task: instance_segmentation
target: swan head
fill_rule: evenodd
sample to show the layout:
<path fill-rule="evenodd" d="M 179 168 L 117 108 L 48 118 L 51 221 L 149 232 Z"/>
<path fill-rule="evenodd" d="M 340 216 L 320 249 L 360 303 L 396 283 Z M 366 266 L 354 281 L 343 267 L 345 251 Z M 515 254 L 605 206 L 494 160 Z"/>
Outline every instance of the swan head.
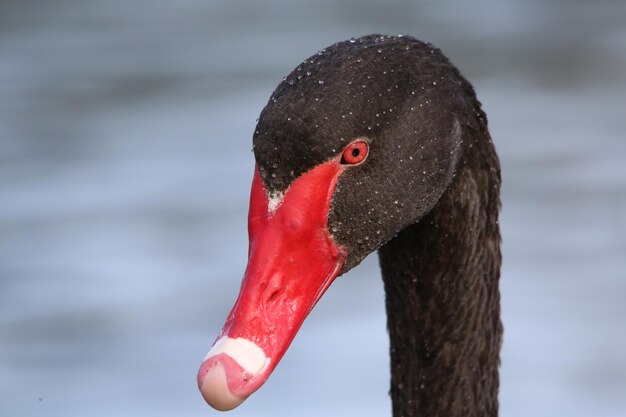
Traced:
<path fill-rule="evenodd" d="M 433 46 L 406 36 L 371 36 L 338 43 L 307 59 L 286 77 L 273 93 L 261 114 L 253 138 L 254 152 L 260 174 L 271 195 L 283 194 L 296 178 L 325 162 L 338 158 L 352 142 L 365 140 L 369 146 L 367 158 L 362 163 L 347 167 L 336 183 L 328 216 L 328 224 L 334 239 L 349 251 L 342 272 L 349 270 L 405 227 L 416 222 L 433 207 L 452 179 L 463 148 L 463 122 L 471 108 L 466 90 L 471 88 L 444 56 Z"/>
<path fill-rule="evenodd" d="M 283 355 L 309 312 L 335 278 L 358 264 L 361 260 L 432 209 L 454 177 L 464 147 L 463 134 L 467 114 L 472 111 L 473 89 L 437 49 L 410 37 L 372 35 L 335 44 L 304 61 L 281 82 L 262 111 L 253 138 L 253 148 L 257 165 L 252 186 L 249 216 L 249 258 L 239 297 L 198 373 L 199 388 L 209 404 L 220 410 L 235 408 L 264 383 Z"/>

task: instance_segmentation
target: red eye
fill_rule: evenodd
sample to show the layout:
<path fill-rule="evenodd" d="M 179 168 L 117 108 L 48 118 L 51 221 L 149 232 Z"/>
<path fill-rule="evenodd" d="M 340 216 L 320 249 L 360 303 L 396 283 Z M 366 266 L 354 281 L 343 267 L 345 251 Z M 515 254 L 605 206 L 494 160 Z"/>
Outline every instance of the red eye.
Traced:
<path fill-rule="evenodd" d="M 367 142 L 363 140 L 356 140 L 347 146 L 344 151 L 342 156 L 341 163 L 353 165 L 358 164 L 365 160 L 368 154 L 369 146 Z"/>

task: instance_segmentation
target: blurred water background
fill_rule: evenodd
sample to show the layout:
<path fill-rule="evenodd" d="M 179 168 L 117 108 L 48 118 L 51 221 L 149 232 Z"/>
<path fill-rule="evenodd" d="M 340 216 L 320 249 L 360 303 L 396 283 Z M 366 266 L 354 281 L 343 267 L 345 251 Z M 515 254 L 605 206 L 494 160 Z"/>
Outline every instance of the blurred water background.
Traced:
<path fill-rule="evenodd" d="M 374 32 L 410 34 L 440 47 L 474 84 L 485 107 L 504 170 L 502 228 L 504 243 L 502 298 L 505 341 L 502 357 L 501 416 L 625 416 L 626 412 L 626 7 L 625 1 L 423 1 L 149 0 L 4 0 L 0 2 L 0 416 L 202 416 L 218 414 L 206 406 L 196 388 L 195 373 L 235 299 L 247 257 L 246 214 L 253 163 L 250 143 L 255 120 L 277 82 L 302 60 L 335 41 Z M 371 255 L 362 266 L 336 281 L 309 318 L 284 359 L 266 385 L 230 416 L 390 416 L 388 350 L 382 287 L 376 257 Z"/>

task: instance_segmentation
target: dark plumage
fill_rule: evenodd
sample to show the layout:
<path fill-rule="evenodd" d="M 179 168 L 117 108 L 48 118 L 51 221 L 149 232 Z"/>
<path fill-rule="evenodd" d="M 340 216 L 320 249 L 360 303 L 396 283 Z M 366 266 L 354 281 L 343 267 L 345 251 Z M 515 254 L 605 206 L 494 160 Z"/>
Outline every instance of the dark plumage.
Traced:
<path fill-rule="evenodd" d="M 283 192 L 301 174 L 337 156 L 354 138 L 365 138 L 371 146 L 367 162 L 346 171 L 339 179 L 329 211 L 328 227 L 337 243 L 348 250 L 342 273 L 354 267 L 368 254 L 378 248 L 385 286 L 389 333 L 391 340 L 391 392 L 394 416 L 441 416 L 450 417 L 497 416 L 498 370 L 502 328 L 499 316 L 500 233 L 498 224 L 500 177 L 499 162 L 488 131 L 486 118 L 471 86 L 437 48 L 409 37 L 373 35 L 338 43 L 305 60 L 277 87 L 260 117 L 254 137 L 254 151 L 260 174 L 269 193 Z"/>

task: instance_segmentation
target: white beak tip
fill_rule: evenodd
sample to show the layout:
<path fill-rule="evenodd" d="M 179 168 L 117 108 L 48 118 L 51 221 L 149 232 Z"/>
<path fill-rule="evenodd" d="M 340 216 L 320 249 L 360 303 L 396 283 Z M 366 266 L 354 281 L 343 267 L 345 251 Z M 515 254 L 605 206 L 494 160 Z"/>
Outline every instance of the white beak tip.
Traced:
<path fill-rule="evenodd" d="M 199 387 L 203 397 L 208 404 L 215 409 L 221 411 L 226 411 L 234 409 L 242 403 L 246 398 L 242 398 L 233 394 L 228 387 L 226 371 L 221 363 L 217 363 L 208 370 L 204 376 Z"/>

